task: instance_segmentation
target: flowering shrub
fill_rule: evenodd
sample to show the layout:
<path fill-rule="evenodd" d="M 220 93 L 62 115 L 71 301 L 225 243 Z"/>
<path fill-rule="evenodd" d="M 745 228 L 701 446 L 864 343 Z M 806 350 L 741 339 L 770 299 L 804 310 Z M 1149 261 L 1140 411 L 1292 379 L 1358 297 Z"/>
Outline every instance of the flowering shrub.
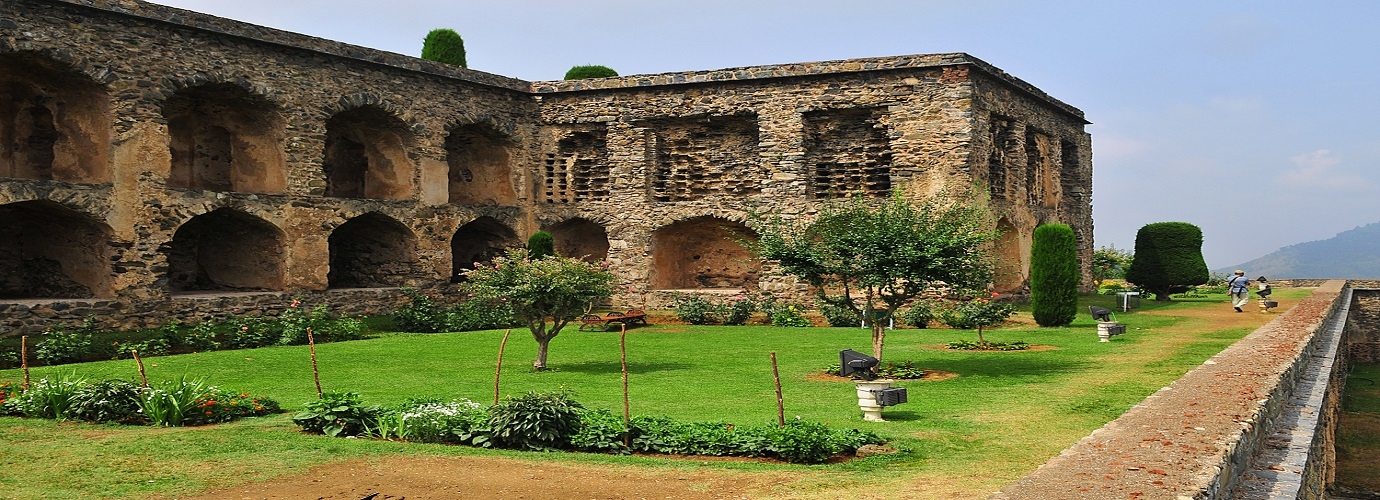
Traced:
<path fill-rule="evenodd" d="M 51 365 L 79 362 L 92 355 L 93 340 L 89 329 L 84 328 L 69 332 L 61 328 L 43 332 L 44 339 L 35 346 L 34 354 L 36 358 L 46 364 Z"/>
<path fill-rule="evenodd" d="M 780 327 L 807 327 L 812 326 L 811 322 L 803 316 L 804 308 L 793 303 L 781 302 L 771 300 L 763 303 L 761 307 L 764 313 L 766 313 L 772 325 Z"/>
<path fill-rule="evenodd" d="M 717 322 L 715 305 L 706 298 L 696 295 L 686 295 L 676 294 L 673 299 L 672 308 L 680 320 L 696 325 L 708 324 Z"/>
<path fill-rule="evenodd" d="M 69 417 L 73 419 L 99 423 L 113 422 L 117 423 L 135 425 L 144 423 L 144 418 L 140 411 L 139 401 L 140 397 L 140 386 L 130 381 L 120 380 L 104 380 L 80 385 L 72 395 Z"/>
<path fill-rule="evenodd" d="M 281 407 L 275 400 L 262 396 L 252 396 L 248 393 L 230 391 L 214 386 L 210 386 L 197 396 L 190 411 L 184 417 L 184 425 L 199 425 L 230 422 L 241 418 L 266 415 L 281 412 Z"/>
<path fill-rule="evenodd" d="M 399 439 L 409 441 L 431 443 L 468 444 L 474 441 L 474 428 L 486 426 L 489 416 L 482 406 L 467 399 L 445 401 L 435 398 L 421 398 L 409 400 L 384 412 L 378 419 L 378 427 L 374 434 L 386 439 Z"/>
<path fill-rule="evenodd" d="M 45 377 L 32 384 L 28 389 L 9 398 L 5 404 L 8 409 L 5 413 L 18 414 L 26 417 L 65 420 L 72 418 L 71 410 L 76 392 L 86 383 L 85 379 L 78 377 L 74 374 L 57 374 L 51 377 Z"/>

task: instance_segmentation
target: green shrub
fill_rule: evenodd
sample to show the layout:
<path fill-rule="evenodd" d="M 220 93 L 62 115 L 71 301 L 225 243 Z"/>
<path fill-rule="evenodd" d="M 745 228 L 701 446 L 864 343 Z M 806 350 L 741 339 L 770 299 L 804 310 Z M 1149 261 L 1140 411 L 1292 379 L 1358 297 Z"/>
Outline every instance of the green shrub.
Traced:
<path fill-rule="evenodd" d="M 1035 228 L 1031 250 L 1030 282 L 1032 315 L 1039 326 L 1066 326 L 1072 322 L 1077 312 L 1078 289 L 1081 279 L 1078 261 L 1076 236 L 1072 228 L 1063 224 L 1044 224 Z"/>
<path fill-rule="evenodd" d="M 852 310 L 846 307 L 826 302 L 821 302 L 819 306 L 820 312 L 832 327 L 857 327 L 861 324 L 859 316 Z"/>
<path fill-rule="evenodd" d="M 153 426 L 176 427 L 186 425 L 186 419 L 197 406 L 198 398 L 211 388 L 203 379 L 189 379 L 185 377 L 176 381 L 166 381 L 143 390 L 140 395 L 140 410 Z"/>
<path fill-rule="evenodd" d="M 430 31 L 425 37 L 421 54 L 421 58 L 467 68 L 466 53 L 462 37 L 455 30 L 446 28 L 438 28 Z"/>
<path fill-rule="evenodd" d="M 394 325 L 400 331 L 407 332 L 430 333 L 456 331 L 458 329 L 451 314 L 443 308 L 436 305 L 430 297 L 415 290 L 406 289 L 402 291 L 410 298 L 409 303 L 393 315 Z"/>
<path fill-rule="evenodd" d="M 936 318 L 936 312 L 933 304 L 924 300 L 916 300 L 906 309 L 900 314 L 903 323 L 921 329 L 928 328 L 929 323 Z"/>
<path fill-rule="evenodd" d="M 595 78 L 602 78 L 619 76 L 615 70 L 606 66 L 598 65 L 579 65 L 571 68 L 564 76 L 564 80 L 573 80 Z"/>
<path fill-rule="evenodd" d="M 543 231 L 537 231 L 528 239 L 527 246 L 529 258 L 536 259 L 555 255 L 554 239 L 550 232 Z"/>
<path fill-rule="evenodd" d="M 248 393 L 231 391 L 214 386 L 206 387 L 194 400 L 191 408 L 184 416 L 183 425 L 200 425 L 230 422 L 242 418 L 266 415 L 281 412 L 281 406 L 274 400 L 264 396 L 252 396 Z"/>
<path fill-rule="evenodd" d="M 626 454 L 630 451 L 628 447 L 624 445 L 624 438 L 627 434 L 628 430 L 622 417 L 614 414 L 606 409 L 584 409 L 579 411 L 580 417 L 580 428 L 571 437 L 571 445 L 579 451 L 621 454 Z"/>
<path fill-rule="evenodd" d="M 743 295 L 738 295 L 726 302 L 718 306 L 723 324 L 732 326 L 743 325 L 749 320 L 752 314 L 757 309 L 757 305 L 755 301 Z"/>
<path fill-rule="evenodd" d="M 303 410 L 292 417 L 293 422 L 305 432 L 322 434 L 333 437 L 345 437 L 362 435 L 367 429 L 378 429 L 378 418 L 382 411 L 380 407 L 363 404 L 359 395 L 351 392 L 327 392 L 319 399 L 305 403 Z"/>
<path fill-rule="evenodd" d="M 468 435 L 472 423 L 477 420 L 472 414 L 479 413 L 485 419 L 489 418 L 487 412 L 478 404 L 466 399 L 443 401 L 437 398 L 419 398 L 408 400 L 382 413 L 378 419 L 378 436 L 386 438 L 393 438 L 416 442 L 462 444 L 461 437 Z"/>
<path fill-rule="evenodd" d="M 805 421 L 798 418 L 787 422 L 776 435 L 772 447 L 773 452 L 782 459 L 792 463 L 821 463 L 833 456 L 843 451 L 838 442 L 834 438 L 833 433 L 829 427 L 821 423 Z"/>
<path fill-rule="evenodd" d="M 507 448 L 547 451 L 571 448 L 571 438 L 579 429 L 582 406 L 563 391 L 547 392 L 532 391 L 520 396 L 507 398 L 490 409 L 489 427 L 495 446 Z"/>
<path fill-rule="evenodd" d="M 766 313 L 772 325 L 780 327 L 808 327 L 813 325 L 803 315 L 805 310 L 803 306 L 788 302 L 772 300 L 763 304 L 762 311 Z"/>
<path fill-rule="evenodd" d="M 1209 273 L 1201 251 L 1203 241 L 1201 229 L 1194 225 L 1184 222 L 1162 222 L 1144 225 L 1138 232 L 1136 238 L 1134 256 L 1126 273 L 1126 280 L 1156 295 L 1156 300 L 1169 300 L 1171 294 L 1187 291 L 1189 287 L 1206 283 L 1209 278 Z"/>
<path fill-rule="evenodd" d="M 947 348 L 955 350 L 985 350 L 1006 351 L 1025 350 L 1029 348 L 1029 344 L 1023 341 L 1005 342 L 977 341 L 960 340 L 958 341 L 950 342 L 946 344 Z"/>
<path fill-rule="evenodd" d="M 140 385 L 129 381 L 119 380 L 103 380 L 79 386 L 72 394 L 70 409 L 70 417 L 74 419 L 98 423 L 114 422 L 124 424 L 142 424 L 145 420 L 140 410 Z"/>
<path fill-rule="evenodd" d="M 82 330 L 69 331 L 59 328 L 43 333 L 44 339 L 35 345 L 34 354 L 36 358 L 46 364 L 51 365 L 80 362 L 92 355 L 93 351 L 93 340 L 90 332 Z"/>
<path fill-rule="evenodd" d="M 700 296 L 675 294 L 671 307 L 679 319 L 688 323 L 696 325 L 708 324 L 717 322 L 716 314 L 717 308 L 712 302 Z"/>
<path fill-rule="evenodd" d="M 449 320 L 456 331 L 470 331 L 512 327 L 519 324 L 516 319 L 510 302 L 504 301 L 486 300 L 474 298 L 473 295 L 462 301 L 449 311 Z"/>
<path fill-rule="evenodd" d="M 11 408 L 8 412 L 34 418 L 43 418 L 65 420 L 72 418 L 71 411 L 77 391 L 85 385 L 85 379 L 71 374 L 56 374 L 51 377 L 44 377 L 30 385 L 28 389 L 10 398 L 5 404 Z"/>

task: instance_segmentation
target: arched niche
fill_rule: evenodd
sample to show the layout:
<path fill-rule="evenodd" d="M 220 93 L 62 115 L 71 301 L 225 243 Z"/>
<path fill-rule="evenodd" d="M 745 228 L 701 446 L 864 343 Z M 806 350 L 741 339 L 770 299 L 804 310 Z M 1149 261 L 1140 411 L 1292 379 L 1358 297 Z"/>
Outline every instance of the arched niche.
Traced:
<path fill-rule="evenodd" d="M 513 229 L 494 218 L 485 216 L 476 219 L 458 228 L 451 239 L 452 261 L 453 265 L 452 280 L 458 281 L 461 273 L 474 268 L 474 262 L 486 263 L 502 253 L 508 248 L 521 246 L 521 242 Z"/>
<path fill-rule="evenodd" d="M 417 241 L 412 231 L 400 222 L 388 216 L 375 212 L 370 212 L 351 219 L 337 228 L 329 237 L 329 258 L 328 287 L 333 288 L 363 288 L 401 286 L 417 272 Z"/>
<path fill-rule="evenodd" d="M 742 223 L 720 218 L 705 216 L 682 221 L 657 229 L 652 236 L 652 267 L 650 271 L 650 282 L 653 289 L 757 289 L 761 263 L 739 240 L 756 240 L 756 235 Z"/>
<path fill-rule="evenodd" d="M 283 146 L 285 124 L 275 105 L 266 99 L 233 84 L 221 83 L 203 85 L 181 89 L 168 99 L 164 106 L 163 113 L 168 122 L 172 163 L 167 185 L 174 188 L 261 193 L 282 193 L 286 184 Z"/>
<path fill-rule="evenodd" d="M 607 259 L 610 246 L 606 229 L 601 225 L 587 219 L 579 218 L 572 218 L 551 226 L 546 230 L 552 234 L 556 251 L 559 255 L 581 259 L 593 263 Z"/>
<path fill-rule="evenodd" d="M 193 217 L 179 227 L 164 249 L 168 263 L 168 289 L 173 292 L 227 290 L 225 291 L 278 290 L 283 289 L 284 251 L 285 232 L 261 218 L 236 210 L 223 208 Z"/>
<path fill-rule="evenodd" d="M 511 159 L 512 141 L 501 133 L 489 127 L 475 124 L 454 127 L 446 138 L 445 146 L 448 169 L 449 203 L 463 205 L 515 205 L 516 197 L 512 179 Z"/>
<path fill-rule="evenodd" d="M 1017 292 L 1023 290 L 1026 284 L 1025 272 L 1028 267 L 1026 259 L 1029 249 L 1024 247 L 1020 233 L 1012 223 L 1006 218 L 1001 218 L 997 224 L 997 229 L 1001 234 L 994 244 L 994 255 L 996 259 L 995 279 L 995 291 L 1003 293 Z"/>
<path fill-rule="evenodd" d="M 0 177 L 85 183 L 108 183 L 111 179 L 109 168 L 109 136 L 111 125 L 110 99 L 105 88 L 85 75 L 32 52 L 0 53 Z"/>
<path fill-rule="evenodd" d="M 325 194 L 331 197 L 399 200 L 408 199 L 413 195 L 413 179 L 416 170 L 406 150 L 411 145 L 412 135 L 405 122 L 381 108 L 371 105 L 340 112 L 328 119 L 323 164 L 327 184 Z"/>
<path fill-rule="evenodd" d="M 111 296 L 111 287 L 108 244 L 112 231 L 107 224 L 53 201 L 37 200 L 0 205 L 0 298 L 10 299 L 31 298 L 105 298 Z"/>

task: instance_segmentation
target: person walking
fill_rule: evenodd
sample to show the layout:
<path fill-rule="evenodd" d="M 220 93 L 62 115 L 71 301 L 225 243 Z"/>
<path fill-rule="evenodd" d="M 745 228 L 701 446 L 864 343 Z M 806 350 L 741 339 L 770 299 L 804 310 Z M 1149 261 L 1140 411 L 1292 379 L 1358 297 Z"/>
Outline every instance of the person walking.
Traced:
<path fill-rule="evenodd" d="M 1251 283 L 1249 279 L 1244 277 L 1244 271 L 1240 270 L 1236 270 L 1233 277 L 1230 278 L 1228 284 L 1229 288 L 1229 292 L 1235 312 L 1243 312 L 1242 307 L 1248 303 L 1249 299 L 1249 293 L 1248 288 Z"/>

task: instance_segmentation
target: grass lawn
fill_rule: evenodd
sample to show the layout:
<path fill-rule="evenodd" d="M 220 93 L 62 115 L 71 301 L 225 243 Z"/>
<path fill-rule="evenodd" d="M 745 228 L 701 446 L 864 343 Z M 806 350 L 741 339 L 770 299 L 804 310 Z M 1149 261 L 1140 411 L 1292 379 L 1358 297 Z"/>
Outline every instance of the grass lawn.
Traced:
<path fill-rule="evenodd" d="M 1359 364 L 1352 365 L 1343 397 L 1342 413 L 1336 434 L 1337 458 L 1336 484 L 1380 492 L 1380 363 Z"/>
<path fill-rule="evenodd" d="M 659 469 L 692 467 L 786 474 L 790 477 L 772 496 L 834 497 L 839 489 L 864 489 L 883 497 L 980 498 L 1015 480 L 1277 314 L 1232 314 L 1223 297 L 1140 302 L 1143 307 L 1118 316 L 1129 330 L 1109 343 L 1098 343 L 1086 305 L 1112 306 L 1113 296 L 1086 297 L 1077 321 L 1068 328 L 1037 328 L 1024 312 L 1003 328 L 983 332 L 988 341 L 1027 341 L 1048 349 L 1012 352 L 964 352 L 939 349 L 942 342 L 976 338 L 975 331 L 901 329 L 888 332 L 884 361 L 913 360 L 918 366 L 958 374 L 942 381 L 904 381 L 911 402 L 883 411 L 886 423 L 863 422 L 852 384 L 816 376 L 844 348 L 870 352 L 868 331 L 856 328 L 799 328 L 654 325 L 632 329 L 627 336 L 632 413 L 747 424 L 776 420 L 769 351 L 778 353 L 787 416 L 873 430 L 892 440 L 903 453 L 819 466 L 562 453 L 540 454 L 313 436 L 297 433 L 287 414 L 204 428 L 154 429 L 0 418 L 0 496 L 51 498 L 182 496 L 206 489 L 304 472 L 315 464 L 386 455 L 494 455 L 579 464 L 616 464 Z M 443 334 L 390 334 L 374 339 L 317 346 L 324 389 L 359 392 L 370 403 L 395 403 L 412 396 L 466 397 L 482 403 L 491 402 L 494 362 L 502 331 Z M 502 394 L 567 387 L 586 406 L 622 411 L 618 334 L 579 332 L 572 325 L 551 343 L 550 372 L 531 372 L 536 346 L 525 329 L 514 330 L 506 348 Z M 201 376 L 222 387 L 270 396 L 292 411 L 316 396 L 306 346 L 213 352 L 145 359 L 151 380 Z M 89 378 L 137 378 L 134 362 L 125 360 L 36 368 L 32 376 L 71 371 Z M 1287 289 L 1276 292 L 1282 311 L 1308 294 L 1309 290 Z M 18 382 L 19 370 L 4 370 L 0 381 Z"/>

